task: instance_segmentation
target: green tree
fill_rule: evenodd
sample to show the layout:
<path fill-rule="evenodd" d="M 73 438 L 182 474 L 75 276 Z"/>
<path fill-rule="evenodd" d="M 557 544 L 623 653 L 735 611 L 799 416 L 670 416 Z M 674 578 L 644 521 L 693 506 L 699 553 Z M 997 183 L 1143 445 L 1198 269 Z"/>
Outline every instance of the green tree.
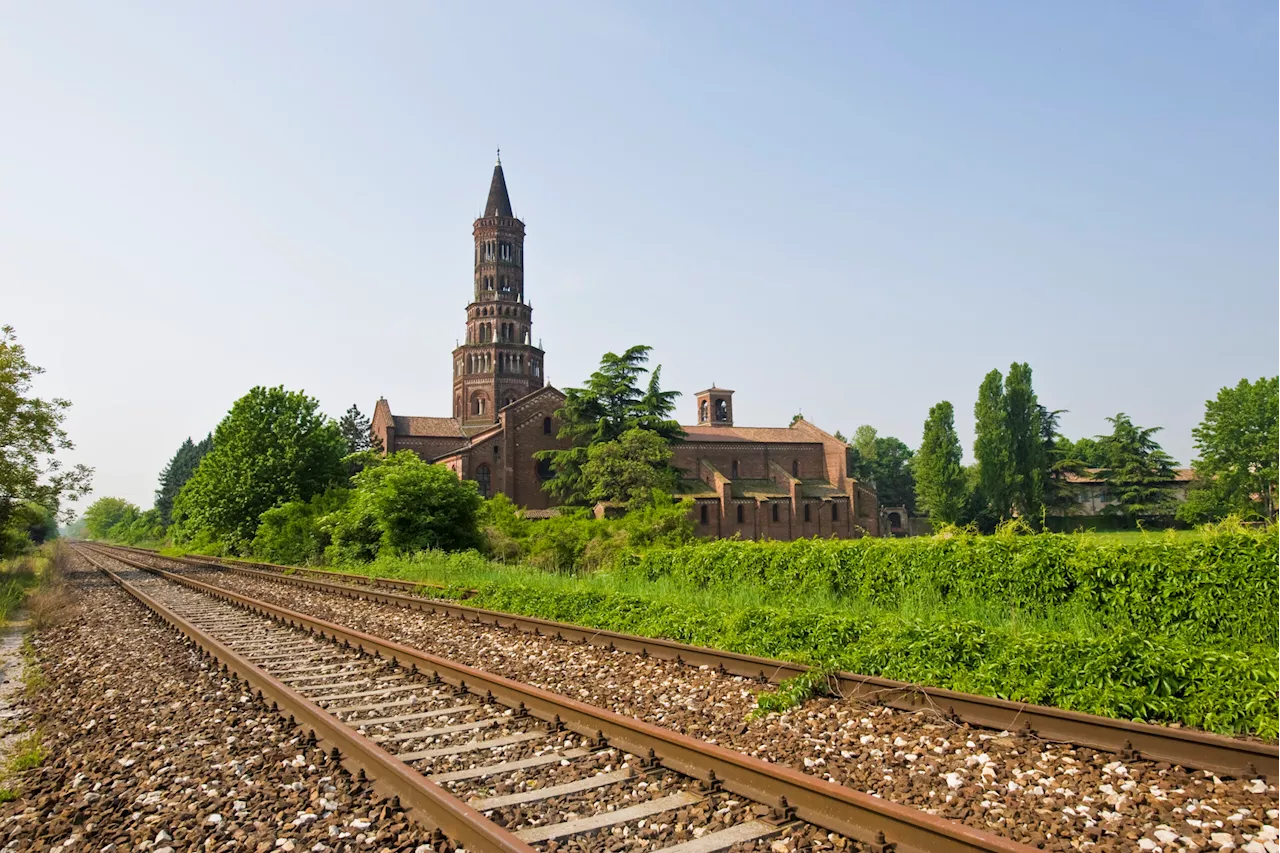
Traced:
<path fill-rule="evenodd" d="M 1010 367 L 1005 383 L 1005 399 L 1011 463 L 1014 505 L 1020 517 L 1032 524 L 1039 524 L 1043 504 L 1044 486 L 1048 466 L 1041 420 L 1042 410 L 1032 386 L 1032 371 L 1028 363 L 1014 363 Z"/>
<path fill-rule="evenodd" d="M 80 464 L 64 469 L 56 454 L 74 447 L 62 426 L 70 402 L 58 398 L 44 399 L 31 395 L 33 379 L 45 371 L 27 360 L 24 347 L 18 343 L 14 329 L 7 325 L 0 328 L 0 530 L 9 530 L 16 506 L 28 502 L 38 504 L 56 516 L 63 500 L 74 500 L 90 491 L 92 470 Z"/>
<path fill-rule="evenodd" d="M 155 494 L 155 508 L 159 511 L 163 523 L 166 527 L 171 523 L 173 503 L 181 489 L 194 473 L 200 461 L 212 447 L 212 434 L 209 434 L 197 444 L 189 436 L 180 446 L 161 472 L 159 478 L 159 486 Z"/>
<path fill-rule="evenodd" d="M 1043 451 L 1047 464 L 1044 492 L 1044 504 L 1048 511 L 1057 516 L 1069 516 L 1077 504 L 1070 485 L 1072 475 L 1081 476 L 1085 474 L 1086 463 L 1077 456 L 1075 445 L 1058 431 L 1059 418 L 1066 410 L 1049 410 L 1041 405 L 1040 420 Z"/>
<path fill-rule="evenodd" d="M 682 437 L 683 432 L 676 421 L 671 418 L 679 392 L 662 390 L 660 384 L 660 366 L 654 369 L 645 386 L 641 387 L 651 347 L 640 345 L 629 348 L 621 355 L 606 353 L 602 358 L 599 369 L 592 374 L 583 388 L 568 388 L 565 392 L 566 399 L 556 415 L 560 425 L 557 437 L 570 440 L 572 444 L 568 449 L 540 451 L 534 455 L 540 460 L 549 462 L 553 475 L 542 487 L 567 504 L 586 504 L 597 484 L 584 477 L 584 468 L 589 462 L 589 448 L 594 445 L 616 442 L 628 430 L 639 429 L 655 433 L 668 444 Z"/>
<path fill-rule="evenodd" d="M 10 518 L 9 527 L 0 531 L 0 554 L 19 553 L 31 545 L 38 545 L 56 538 L 59 534 L 57 520 L 47 507 L 28 501 L 23 501 L 14 505 Z"/>
<path fill-rule="evenodd" d="M 346 440 L 349 454 L 354 454 L 372 450 L 382 452 L 382 440 L 372 435 L 370 419 L 362 414 L 357 405 L 353 403 L 339 421 L 339 425 L 343 436 Z"/>
<path fill-rule="evenodd" d="M 1107 464 L 1104 451 L 1099 441 L 1088 437 L 1076 440 L 1072 445 L 1070 453 L 1087 468 L 1102 468 Z"/>
<path fill-rule="evenodd" d="M 993 515 L 999 520 L 1005 520 L 1011 516 L 1017 489 L 1015 479 L 1012 437 L 1009 426 L 1009 416 L 1002 374 L 997 370 L 992 370 L 986 376 L 980 386 L 974 412 L 976 421 L 974 450 L 977 463 L 978 491 L 989 503 Z"/>
<path fill-rule="evenodd" d="M 637 427 L 624 432 L 617 440 L 590 445 L 587 452 L 588 459 L 581 471 L 584 482 L 591 485 L 587 496 L 589 501 L 619 503 L 631 508 L 651 504 L 654 492 L 670 494 L 675 490 L 677 475 L 670 465 L 672 454 L 670 443 L 656 432 Z"/>
<path fill-rule="evenodd" d="M 91 538 L 99 540 L 112 540 L 112 530 L 123 530 L 141 515 L 141 510 L 134 504 L 122 498 L 103 496 L 94 501 L 84 512 L 85 530 Z"/>
<path fill-rule="evenodd" d="M 1244 378 L 1234 387 L 1222 387 L 1214 399 L 1206 402 L 1204 419 L 1193 431 L 1198 457 L 1192 463 L 1197 483 L 1178 512 L 1180 519 L 1199 522 L 1220 519 L 1229 514 L 1270 518 L 1275 510 L 1275 494 L 1280 454 L 1280 378 L 1270 377 L 1251 382 Z"/>
<path fill-rule="evenodd" d="M 881 506 L 905 506 L 912 512 L 915 507 L 915 484 L 910 465 L 913 452 L 905 443 L 895 437 L 879 435 L 873 427 L 864 425 L 858 427 L 848 450 L 848 468 L 850 475 L 859 481 L 873 486 L 877 490 L 878 501 Z"/>
<path fill-rule="evenodd" d="M 1097 437 L 1106 465 L 1102 472 L 1110 501 L 1104 512 L 1120 517 L 1126 524 L 1133 524 L 1138 518 L 1171 515 L 1174 509 L 1168 484 L 1172 479 L 1174 462 L 1153 438 L 1161 427 L 1143 428 L 1134 425 L 1125 412 L 1106 419 L 1114 426 L 1111 435 Z"/>
<path fill-rule="evenodd" d="M 961 464 L 962 451 L 954 425 L 954 411 L 951 402 L 943 401 L 931 408 L 925 424 L 920 448 L 912 460 L 912 469 L 916 484 L 916 494 L 918 503 L 935 523 L 955 523 L 959 518 L 966 500 L 966 476 Z"/>
<path fill-rule="evenodd" d="M 331 531 L 333 542 L 332 550 L 342 561 L 371 559 L 382 553 L 407 554 L 424 550 L 465 550 L 482 546 L 478 523 L 481 499 L 473 482 L 460 480 L 449 468 L 425 462 L 412 451 L 401 451 L 387 456 L 381 464 L 366 468 L 354 477 L 351 495 L 342 509 L 330 515 L 323 524 Z"/>
<path fill-rule="evenodd" d="M 301 392 L 289 392 L 282 388 L 256 387 L 237 401 L 215 431 L 212 450 L 203 458 L 175 501 L 173 513 L 179 540 L 189 541 L 202 537 L 225 545 L 238 553 L 247 549 L 255 534 L 262 512 L 291 501 L 306 501 L 345 478 L 342 460 L 347 448 L 337 424 L 319 412 L 317 401 Z"/>

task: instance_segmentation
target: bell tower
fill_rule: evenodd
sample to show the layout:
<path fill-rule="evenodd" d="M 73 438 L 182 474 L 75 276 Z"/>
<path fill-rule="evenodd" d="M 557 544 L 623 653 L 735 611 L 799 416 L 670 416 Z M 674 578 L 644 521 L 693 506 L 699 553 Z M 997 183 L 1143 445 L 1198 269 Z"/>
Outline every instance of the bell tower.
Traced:
<path fill-rule="evenodd" d="M 499 409 L 544 386 L 544 352 L 533 344 L 530 305 L 526 302 L 524 288 L 524 223 L 513 215 L 500 156 L 494 169 L 483 215 L 474 221 L 474 277 L 473 302 L 467 306 L 466 341 L 453 351 L 453 414 L 467 427 L 482 427 L 496 422 Z"/>

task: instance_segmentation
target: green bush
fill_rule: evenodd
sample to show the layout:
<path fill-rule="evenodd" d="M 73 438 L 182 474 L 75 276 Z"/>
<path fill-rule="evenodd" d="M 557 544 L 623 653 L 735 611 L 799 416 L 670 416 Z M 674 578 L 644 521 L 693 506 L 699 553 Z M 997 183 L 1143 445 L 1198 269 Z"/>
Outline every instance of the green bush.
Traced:
<path fill-rule="evenodd" d="M 947 617 L 909 619 L 851 615 L 835 611 L 772 607 L 709 609 L 703 604 L 503 582 L 483 583 L 467 604 L 600 628 L 841 669 L 905 681 L 1127 719 L 1185 724 L 1222 733 L 1250 732 L 1269 738 L 1277 735 L 1277 658 L 1272 643 L 1232 649 L 1215 648 L 1189 637 L 1155 635 L 1127 628 L 1093 637 L 1065 631 L 1023 632 L 1013 626 L 986 627 L 979 623 Z"/>
<path fill-rule="evenodd" d="M 1097 536 L 1060 534 L 979 536 L 955 531 L 929 538 L 754 542 L 730 540 L 626 554 L 619 560 L 620 569 L 652 580 L 669 579 L 686 585 L 730 588 L 751 585 L 782 595 L 809 593 L 867 602 L 892 610 L 921 593 L 945 601 L 981 601 L 1032 614 L 1047 614 L 1064 607 L 1094 614 L 1106 623 L 1139 631 L 1186 632 L 1196 637 L 1246 643 L 1274 643 L 1278 628 L 1276 567 L 1280 554 L 1276 532 L 1238 529 L 1209 530 L 1197 538 L 1155 534 L 1136 541 L 1108 542 Z"/>
<path fill-rule="evenodd" d="M 252 554 L 259 559 L 269 562 L 293 565 L 314 565 L 322 562 L 325 550 L 331 543 L 331 535 L 320 523 L 323 518 L 342 509 L 345 505 L 350 493 L 347 489 L 333 487 L 307 501 L 293 501 L 267 511 L 262 514 L 251 548 Z"/>
<path fill-rule="evenodd" d="M 377 464 L 366 467 L 353 477 L 350 497 L 341 509 L 326 517 L 321 525 L 333 535 L 328 556 L 336 562 L 372 560 L 380 554 L 406 554 L 422 550 L 464 550 L 478 547 L 481 543 L 477 520 L 481 500 L 473 482 L 461 481 L 449 468 L 425 462 L 412 451 L 401 451 L 387 456 Z"/>

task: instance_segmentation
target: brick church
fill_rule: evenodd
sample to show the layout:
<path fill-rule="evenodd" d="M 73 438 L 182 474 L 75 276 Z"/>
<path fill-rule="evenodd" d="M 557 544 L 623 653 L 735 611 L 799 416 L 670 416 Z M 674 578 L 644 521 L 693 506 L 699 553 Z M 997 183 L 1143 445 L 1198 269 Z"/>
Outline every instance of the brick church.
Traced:
<path fill-rule="evenodd" d="M 532 457 L 538 450 L 563 448 L 556 417 L 565 395 L 545 383 L 545 353 L 532 342 L 532 313 L 524 290 L 524 223 L 513 214 L 501 161 L 495 166 L 483 215 L 474 222 L 474 266 L 473 299 L 466 309 L 466 338 L 453 352 L 453 411 L 449 418 L 394 415 L 386 398 L 377 400 L 371 426 L 387 452 L 411 450 L 427 460 L 448 466 L 460 477 L 475 482 L 484 497 L 502 493 L 537 516 L 553 505 L 541 484 L 552 476 L 548 466 Z M 739 427 L 733 423 L 733 391 L 712 387 L 695 395 L 696 425 L 684 426 L 687 438 L 673 447 L 673 464 L 682 471 L 681 496 L 692 500 L 695 529 L 700 535 L 787 540 L 805 537 L 876 535 L 878 514 L 875 492 L 848 477 L 846 444 L 801 418 L 789 427 Z"/>

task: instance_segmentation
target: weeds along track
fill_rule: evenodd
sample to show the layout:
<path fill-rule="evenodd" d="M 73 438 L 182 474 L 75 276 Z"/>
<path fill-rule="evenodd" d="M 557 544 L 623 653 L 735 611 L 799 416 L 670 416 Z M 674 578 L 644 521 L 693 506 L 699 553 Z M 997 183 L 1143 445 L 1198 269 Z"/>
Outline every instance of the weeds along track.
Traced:
<path fill-rule="evenodd" d="M 353 771 L 366 775 L 424 825 L 438 828 L 466 849 L 493 851 L 570 850 L 590 853 L 633 849 L 685 853 L 761 850 L 862 850 L 884 853 L 919 851 L 1010 851 L 1030 849 L 1024 845 L 574 700 L 159 569 L 102 549 L 82 548 L 81 554 L 120 586 L 212 655 L 230 676 L 262 694 Z"/>
<path fill-rule="evenodd" d="M 846 672 L 831 674 L 832 689 L 841 697 L 875 703 L 906 712 L 932 708 L 950 718 L 997 731 L 1010 731 L 1112 753 L 1127 761 L 1148 760 L 1213 772 L 1221 776 L 1266 780 L 1273 784 L 1280 779 L 1280 750 L 1275 743 L 1228 737 L 1200 731 L 1141 723 L 916 685 Z M 160 557 L 150 550 L 113 547 L 159 567 L 170 566 L 218 570 L 344 597 L 456 617 L 472 623 L 487 624 L 712 668 L 733 674 L 775 682 L 806 672 L 809 668 L 799 664 L 715 650 L 487 610 L 429 598 L 440 586 L 322 570 L 294 569 L 285 575 L 286 567 L 235 560 Z"/>

